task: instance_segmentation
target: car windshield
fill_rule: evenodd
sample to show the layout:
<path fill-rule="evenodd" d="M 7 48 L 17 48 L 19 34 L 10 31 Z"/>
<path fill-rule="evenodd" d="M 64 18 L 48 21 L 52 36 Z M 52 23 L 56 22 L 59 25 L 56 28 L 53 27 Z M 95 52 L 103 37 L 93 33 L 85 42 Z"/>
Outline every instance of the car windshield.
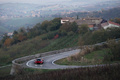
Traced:
<path fill-rule="evenodd" d="M 37 59 L 37 61 L 41 61 L 41 59 Z"/>

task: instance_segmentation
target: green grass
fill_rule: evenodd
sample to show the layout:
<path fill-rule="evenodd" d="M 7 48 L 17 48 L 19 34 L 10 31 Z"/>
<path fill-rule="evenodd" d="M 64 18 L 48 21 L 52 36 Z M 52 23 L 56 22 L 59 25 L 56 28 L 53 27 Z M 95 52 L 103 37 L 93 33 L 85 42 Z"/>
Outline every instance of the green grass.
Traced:
<path fill-rule="evenodd" d="M 69 61 L 65 58 L 55 61 L 55 64 L 63 65 L 88 65 L 83 63 L 84 64 L 79 63 L 81 62 L 75 61 Z"/>
<path fill-rule="evenodd" d="M 104 59 L 104 55 L 106 55 L 108 50 L 110 49 L 101 49 L 103 50 L 94 51 L 90 53 L 83 56 L 84 59 L 87 59 L 87 62 L 83 61 L 82 63 L 80 60 L 74 61 L 76 60 L 70 60 L 70 61 L 66 58 L 59 60 L 58 59 L 55 63 L 57 64 L 64 65 L 83 65 L 81 66 L 86 65 L 91 65 L 100 64 L 104 64 L 103 59 Z"/>
<path fill-rule="evenodd" d="M 11 75 L 10 74 L 11 66 L 7 66 L 9 67 L 0 68 L 0 77 L 3 77 Z"/>
<path fill-rule="evenodd" d="M 89 59 L 94 59 L 95 58 L 103 60 L 105 54 L 107 53 L 108 49 L 104 49 L 96 51 L 95 51 L 88 54 L 83 57 Z"/>
<path fill-rule="evenodd" d="M 61 37 L 57 39 L 53 40 L 50 40 L 50 44 L 39 51 L 40 52 L 45 52 L 50 51 L 57 50 L 65 48 L 73 47 L 78 45 L 78 36 L 80 35 L 76 34 L 73 36 L 69 36 Z"/>

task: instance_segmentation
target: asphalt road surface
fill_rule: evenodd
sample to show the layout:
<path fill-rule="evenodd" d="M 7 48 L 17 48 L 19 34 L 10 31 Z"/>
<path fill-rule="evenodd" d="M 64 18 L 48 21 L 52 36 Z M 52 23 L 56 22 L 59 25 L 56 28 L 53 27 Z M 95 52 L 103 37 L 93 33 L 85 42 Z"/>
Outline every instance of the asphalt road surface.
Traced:
<path fill-rule="evenodd" d="M 48 56 L 44 57 L 40 57 L 44 60 L 44 63 L 42 64 L 34 64 L 35 59 L 33 59 L 25 63 L 27 66 L 28 67 L 34 68 L 47 69 L 61 69 L 74 68 L 80 68 L 91 67 L 104 66 L 108 64 L 93 65 L 80 66 L 76 66 L 64 65 L 58 65 L 54 63 L 55 61 L 61 59 L 75 54 L 81 51 L 79 50 L 81 49 L 77 49 L 75 50 L 74 50 L 66 52 L 61 53 Z M 112 65 L 112 64 L 111 63 L 111 65 Z"/>
<path fill-rule="evenodd" d="M 81 66 L 73 66 L 59 65 L 55 64 L 54 61 L 67 57 L 75 54 L 81 51 L 79 50 L 81 49 L 77 49 L 75 50 L 74 50 L 66 52 L 61 53 L 48 56 L 44 57 L 40 57 L 44 60 L 44 64 L 39 64 L 41 65 L 37 64 L 34 64 L 35 59 L 33 59 L 27 62 L 26 64 L 28 67 L 35 68 L 48 69 L 60 69 L 73 68 L 77 68 Z"/>

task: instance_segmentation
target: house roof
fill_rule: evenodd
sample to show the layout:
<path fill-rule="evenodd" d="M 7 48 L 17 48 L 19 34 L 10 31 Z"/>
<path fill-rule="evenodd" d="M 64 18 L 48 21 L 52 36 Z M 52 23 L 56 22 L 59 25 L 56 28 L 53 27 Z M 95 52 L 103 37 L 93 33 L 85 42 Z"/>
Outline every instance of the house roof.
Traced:
<path fill-rule="evenodd" d="M 86 18 L 76 19 L 72 17 L 67 17 L 60 19 L 63 20 L 69 20 L 69 22 L 74 22 L 74 21 L 79 25 L 84 24 L 93 25 L 97 24 L 96 25 L 100 24 L 103 20 L 102 18 L 92 18 L 88 17 Z"/>
<path fill-rule="evenodd" d="M 91 17 L 87 17 L 82 19 L 86 20 L 101 20 L 101 18 Z"/>
<path fill-rule="evenodd" d="M 93 22 L 90 20 L 84 20 L 80 19 L 75 21 L 78 25 L 85 24 L 92 25 L 96 23 L 94 22 Z"/>
<path fill-rule="evenodd" d="M 92 25 L 88 25 L 89 28 L 93 28 L 95 26 Z"/>
<path fill-rule="evenodd" d="M 104 27 L 109 25 L 109 23 L 107 22 L 103 23 L 102 22 L 101 26 Z"/>
<path fill-rule="evenodd" d="M 115 25 L 120 26 L 120 24 L 110 21 L 109 22 L 108 20 L 109 24 L 111 24 Z"/>
<path fill-rule="evenodd" d="M 65 17 L 60 20 L 75 20 L 75 18 L 71 17 Z"/>

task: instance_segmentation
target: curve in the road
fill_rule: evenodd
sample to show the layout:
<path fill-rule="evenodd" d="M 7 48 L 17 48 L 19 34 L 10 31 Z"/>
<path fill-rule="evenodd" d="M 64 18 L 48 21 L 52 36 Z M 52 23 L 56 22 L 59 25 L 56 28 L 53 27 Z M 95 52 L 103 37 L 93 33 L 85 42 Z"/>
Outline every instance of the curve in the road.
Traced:
<path fill-rule="evenodd" d="M 74 67 L 75 68 L 79 66 L 72 66 L 60 65 L 54 64 L 54 61 L 67 57 L 79 52 L 80 52 L 80 49 L 75 49 L 77 50 L 74 50 L 66 52 L 61 53 L 48 56 L 44 57 L 42 57 L 44 60 L 44 64 L 40 65 L 38 65 L 34 64 L 35 59 L 33 59 L 27 62 L 26 64 L 28 67 L 35 68 L 48 69 L 59 69 L 72 68 Z"/>
<path fill-rule="evenodd" d="M 58 65 L 54 63 L 55 61 L 61 59 L 75 54 L 81 51 L 79 50 L 81 49 L 78 49 L 70 51 L 57 54 L 51 55 L 50 56 L 42 57 L 44 60 L 44 64 L 40 65 L 38 65 L 34 64 L 35 59 L 33 59 L 27 62 L 26 65 L 29 67 L 34 68 L 47 69 L 60 69 L 73 68 L 86 67 L 92 67 L 101 66 L 105 66 L 103 65 L 95 65 L 81 66 L 72 66 L 62 65 Z"/>

